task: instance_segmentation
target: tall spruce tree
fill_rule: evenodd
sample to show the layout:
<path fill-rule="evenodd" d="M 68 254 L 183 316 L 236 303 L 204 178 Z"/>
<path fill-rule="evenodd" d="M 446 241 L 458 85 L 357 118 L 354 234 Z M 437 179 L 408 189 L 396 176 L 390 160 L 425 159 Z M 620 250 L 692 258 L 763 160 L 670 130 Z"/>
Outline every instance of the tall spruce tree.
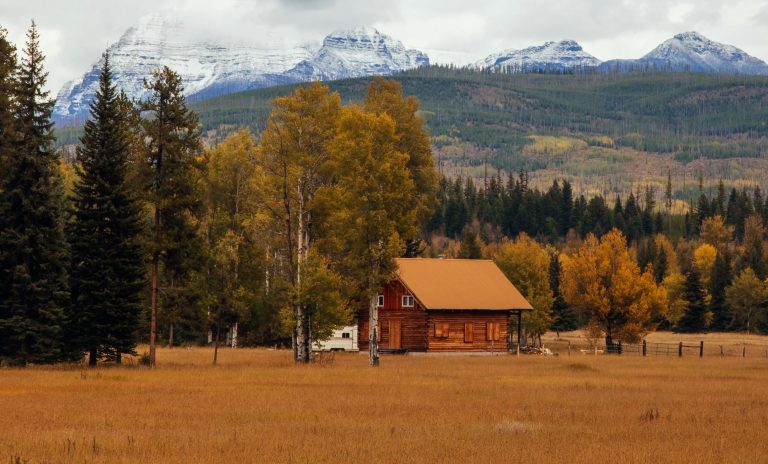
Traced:
<path fill-rule="evenodd" d="M 14 100 L 17 66 L 16 51 L 14 46 L 7 40 L 7 31 L 0 27 L 0 227 L 0 283 L 2 287 L 0 291 L 0 363 L 8 356 L 13 348 L 11 344 L 12 338 L 10 319 L 12 315 L 11 308 L 4 303 L 9 296 L 5 290 L 10 283 L 11 271 L 8 267 L 12 264 L 8 242 L 13 238 L 4 232 L 10 233 L 11 218 L 5 214 L 11 206 L 7 203 L 10 199 L 6 193 L 9 186 L 13 155 L 16 126 L 15 117 Z"/>
<path fill-rule="evenodd" d="M 726 288 L 731 285 L 733 278 L 733 272 L 731 262 L 730 252 L 726 250 L 722 252 L 718 252 L 713 267 L 710 282 L 710 288 L 711 298 L 709 307 L 712 314 L 712 320 L 711 327 L 713 330 L 724 331 L 731 327 L 733 320 L 733 316 L 726 302 Z"/>
<path fill-rule="evenodd" d="M 707 328 L 707 307 L 705 297 L 705 291 L 701 282 L 701 277 L 699 272 L 694 265 L 687 276 L 685 286 L 685 299 L 687 303 L 684 314 L 678 322 L 676 331 L 685 333 L 697 333 L 704 332 Z"/>
<path fill-rule="evenodd" d="M 482 248 L 477 235 L 470 227 L 466 227 L 462 234 L 459 252 L 458 253 L 458 258 L 465 259 L 480 259 L 482 256 Z"/>
<path fill-rule="evenodd" d="M 85 124 L 77 154 L 79 163 L 76 168 L 79 178 L 75 184 L 73 218 L 68 229 L 71 257 L 70 278 L 71 308 L 69 312 L 69 326 L 70 342 L 76 350 L 89 352 L 89 365 L 94 366 L 99 358 L 104 357 L 120 361 L 123 353 L 134 354 L 141 310 L 140 299 L 144 276 L 143 259 L 139 239 L 141 229 L 139 208 L 126 184 L 129 143 L 126 124 L 129 119 L 122 112 L 116 89 L 113 84 L 109 58 L 105 53 L 95 100 L 90 106 L 91 118 Z"/>
<path fill-rule="evenodd" d="M 2 116 L 3 139 L 11 133 L 12 153 L 3 153 L 2 169 L 0 173 L 0 358 L 11 364 L 20 365 L 53 362 L 62 360 L 62 331 L 65 317 L 64 308 L 68 299 L 67 272 L 67 248 L 64 233 L 64 199 L 58 165 L 59 159 L 52 147 L 53 139 L 51 116 L 53 104 L 45 90 L 47 75 L 43 67 L 44 57 L 39 46 L 39 35 L 34 21 L 28 32 L 24 53 L 13 88 L 13 105 L 15 116 L 13 127 L 4 127 L 9 124 L 7 114 Z M 8 88 L 8 70 L 14 61 L 7 45 L 2 45 L 0 51 L 3 55 L 2 85 Z"/>
<path fill-rule="evenodd" d="M 17 66 L 16 51 L 14 45 L 9 42 L 7 38 L 7 32 L 4 28 L 0 27 L 0 163 L 6 163 L 11 155 L 13 149 L 14 131 L 15 127 L 14 117 L 13 98 L 15 91 L 15 75 Z M 5 172 L 3 168 L 3 164 L 0 164 L 0 173 Z"/>
<path fill-rule="evenodd" d="M 198 250 L 197 242 L 198 236 L 194 218 L 199 212 L 201 203 L 195 191 L 196 178 L 199 167 L 197 156 L 201 150 L 200 129 L 196 114 L 187 108 L 181 78 L 167 66 L 154 72 L 151 81 L 144 85 L 151 93 L 148 99 L 141 103 L 140 108 L 146 117 L 142 119 L 143 135 L 147 141 L 145 158 L 147 163 L 143 170 L 143 176 L 147 202 L 153 210 L 153 222 L 149 248 L 151 260 L 150 359 L 151 366 L 156 365 L 156 326 L 161 270 L 167 279 L 170 287 L 177 288 L 189 270 L 189 263 Z"/>
<path fill-rule="evenodd" d="M 550 287 L 553 295 L 552 312 L 553 320 L 550 329 L 559 333 L 561 331 L 569 331 L 577 329 L 579 324 L 578 315 L 574 309 L 566 302 L 564 297 L 560 288 L 562 269 L 558 252 L 551 252 L 549 272 Z"/>

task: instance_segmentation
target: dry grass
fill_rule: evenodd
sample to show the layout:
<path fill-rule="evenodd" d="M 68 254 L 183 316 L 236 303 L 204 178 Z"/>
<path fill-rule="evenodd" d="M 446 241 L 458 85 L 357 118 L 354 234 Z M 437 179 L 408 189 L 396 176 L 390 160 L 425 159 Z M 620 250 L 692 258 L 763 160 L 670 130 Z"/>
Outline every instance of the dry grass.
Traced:
<path fill-rule="evenodd" d="M 294 367 L 289 351 L 226 350 L 221 353 L 221 366 L 212 368 L 210 349 L 159 351 L 159 369 L 132 368 L 0 370 L 0 462 L 68 462 L 111 463 L 138 462 L 336 462 L 556 462 L 579 463 L 612 462 L 765 462 L 768 451 L 768 359 L 654 358 L 597 356 L 521 357 L 408 356 L 383 358 L 379 370 L 367 367 L 365 355 L 337 355 L 332 364 Z"/>

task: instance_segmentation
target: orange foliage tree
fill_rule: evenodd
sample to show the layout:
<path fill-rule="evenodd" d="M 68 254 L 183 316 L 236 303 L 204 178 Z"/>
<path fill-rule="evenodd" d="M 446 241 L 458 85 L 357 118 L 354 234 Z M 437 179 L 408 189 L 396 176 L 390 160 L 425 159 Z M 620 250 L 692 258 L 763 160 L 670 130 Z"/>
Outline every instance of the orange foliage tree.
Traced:
<path fill-rule="evenodd" d="M 638 264 L 630 255 L 625 238 L 621 232 L 614 229 L 599 240 L 591 233 L 574 254 L 561 256 L 562 266 L 562 289 L 565 299 L 589 321 L 589 327 L 594 335 L 605 334 L 606 344 L 610 345 L 615 341 L 636 342 L 655 328 L 656 322 L 667 310 L 667 293 L 665 288 L 657 285 L 650 269 L 642 273 Z"/>

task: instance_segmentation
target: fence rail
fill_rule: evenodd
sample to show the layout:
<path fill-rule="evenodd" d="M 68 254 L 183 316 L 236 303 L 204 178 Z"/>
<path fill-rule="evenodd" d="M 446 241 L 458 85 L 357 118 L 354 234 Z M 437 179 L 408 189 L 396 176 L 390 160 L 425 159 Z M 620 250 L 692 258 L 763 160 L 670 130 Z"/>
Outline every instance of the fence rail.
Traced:
<path fill-rule="evenodd" d="M 643 356 L 692 357 L 721 357 L 768 358 L 768 345 L 749 343 L 722 343 L 701 341 L 697 342 L 650 342 L 646 340 L 636 344 L 620 343 L 609 345 L 584 341 L 555 340 L 544 342 L 543 347 L 559 355 L 594 355 Z"/>

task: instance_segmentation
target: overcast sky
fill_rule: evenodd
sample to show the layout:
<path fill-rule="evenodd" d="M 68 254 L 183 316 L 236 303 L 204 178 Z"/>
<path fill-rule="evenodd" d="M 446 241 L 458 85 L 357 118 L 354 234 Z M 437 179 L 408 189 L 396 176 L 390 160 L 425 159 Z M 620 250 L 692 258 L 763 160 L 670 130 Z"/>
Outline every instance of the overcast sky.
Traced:
<path fill-rule="evenodd" d="M 270 0 L 1 0 L 0 25 L 8 30 L 11 39 L 20 45 L 31 18 L 35 19 L 40 29 L 49 72 L 49 86 L 55 93 L 64 82 L 84 74 L 107 47 L 118 40 L 122 33 L 142 16 L 163 9 L 174 9 L 185 20 L 200 30 L 201 35 L 215 35 L 236 40 L 252 40 L 269 30 L 291 35 L 290 40 L 319 42 L 331 30 L 360 25 L 372 26 L 402 41 L 406 47 L 420 49 L 437 58 L 450 51 L 459 59 L 474 61 L 506 48 L 522 48 L 549 40 L 573 39 L 579 42 L 586 51 L 603 60 L 615 58 L 637 58 L 676 33 L 694 29 L 715 41 L 732 44 L 761 59 L 768 61 L 768 0 L 706 0 L 684 1 L 647 0 Z"/>

